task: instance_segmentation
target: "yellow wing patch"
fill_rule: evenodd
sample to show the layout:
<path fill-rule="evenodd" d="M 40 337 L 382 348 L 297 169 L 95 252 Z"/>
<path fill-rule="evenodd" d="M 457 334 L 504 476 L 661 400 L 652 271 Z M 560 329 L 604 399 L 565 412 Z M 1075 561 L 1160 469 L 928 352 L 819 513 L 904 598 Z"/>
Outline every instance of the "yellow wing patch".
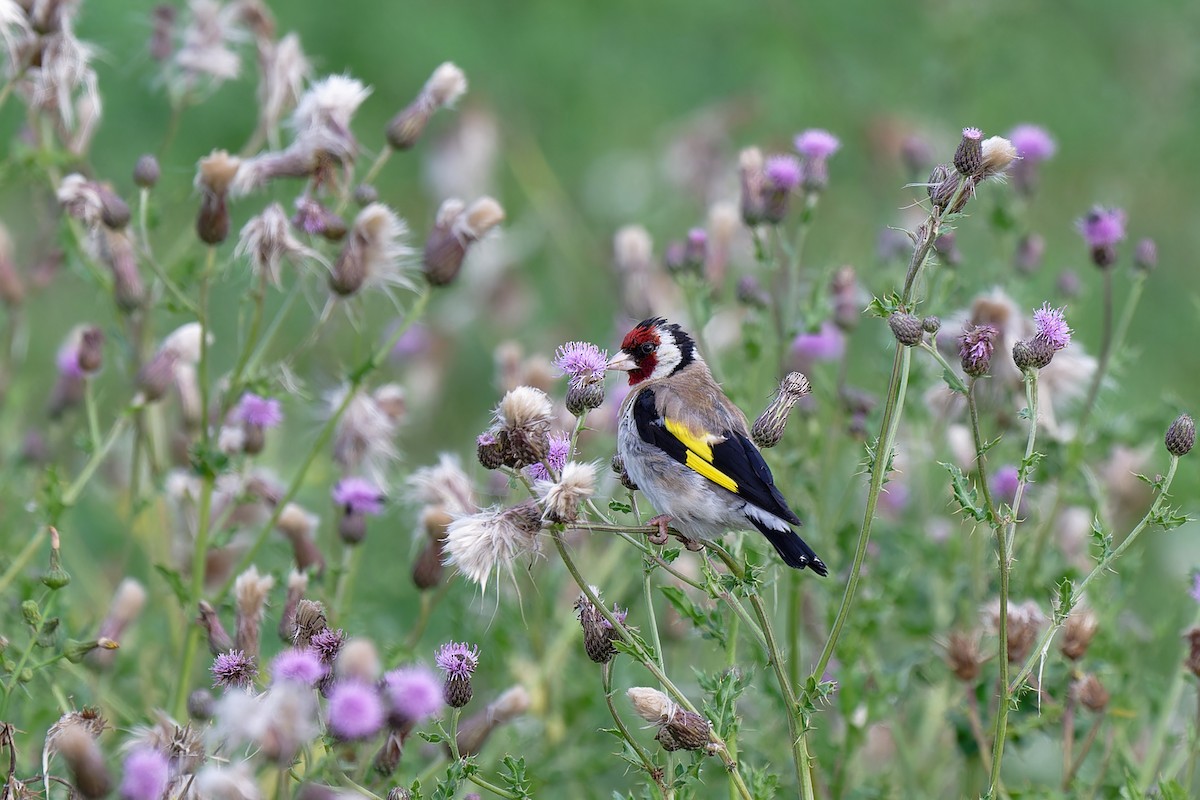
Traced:
<path fill-rule="evenodd" d="M 720 486 L 734 493 L 738 492 L 738 484 L 733 478 L 716 468 L 712 463 L 713 457 L 711 435 L 700 437 L 696 436 L 683 424 L 667 418 L 664 422 L 667 431 L 684 445 L 687 450 L 685 465 L 696 472 Z"/>

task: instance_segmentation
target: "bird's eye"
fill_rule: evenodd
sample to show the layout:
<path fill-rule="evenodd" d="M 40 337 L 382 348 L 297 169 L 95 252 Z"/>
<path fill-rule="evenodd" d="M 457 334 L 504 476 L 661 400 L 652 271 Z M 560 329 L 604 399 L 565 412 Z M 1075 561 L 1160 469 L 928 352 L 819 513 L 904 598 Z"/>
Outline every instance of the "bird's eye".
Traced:
<path fill-rule="evenodd" d="M 639 345 L 638 351 L 643 355 L 648 355 L 654 352 L 655 347 L 651 342 L 647 342 Z"/>

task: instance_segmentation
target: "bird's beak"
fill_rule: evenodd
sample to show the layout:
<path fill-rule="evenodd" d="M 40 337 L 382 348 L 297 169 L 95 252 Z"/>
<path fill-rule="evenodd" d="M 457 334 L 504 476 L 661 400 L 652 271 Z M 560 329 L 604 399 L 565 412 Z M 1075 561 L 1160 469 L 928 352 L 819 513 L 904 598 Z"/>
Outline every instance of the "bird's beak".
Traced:
<path fill-rule="evenodd" d="M 625 372 L 629 372 L 636 369 L 636 363 L 630 355 L 624 351 L 619 351 L 608 363 L 606 369 Z"/>

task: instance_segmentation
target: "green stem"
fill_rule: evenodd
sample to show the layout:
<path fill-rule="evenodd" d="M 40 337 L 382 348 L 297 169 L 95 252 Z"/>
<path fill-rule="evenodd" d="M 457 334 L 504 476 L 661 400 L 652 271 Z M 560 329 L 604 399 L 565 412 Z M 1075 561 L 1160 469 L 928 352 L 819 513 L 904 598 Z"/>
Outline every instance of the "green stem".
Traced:
<path fill-rule="evenodd" d="M 214 481 L 212 475 L 205 475 L 202 479 L 197 521 L 196 539 L 194 543 L 188 605 L 182 610 L 186 619 L 197 606 L 202 597 L 210 529 L 210 519 Z M 186 700 L 188 696 L 191 672 L 198 652 L 201 632 L 199 624 L 190 624 L 186 638 L 173 707 L 176 719 L 183 719 L 186 713 Z"/>
<path fill-rule="evenodd" d="M 1177 668 L 1169 688 L 1161 705 L 1158 718 L 1139 774 L 1139 786 L 1148 788 L 1157 773 L 1157 766 L 1160 760 L 1177 711 L 1180 707 L 1181 700 L 1188 678 L 1188 671 L 1182 668 Z M 1193 617 L 1190 627 L 1200 624 L 1200 609 Z"/>
<path fill-rule="evenodd" d="M 1103 282 L 1103 292 L 1102 341 L 1096 369 L 1083 406 L 1081 410 L 1076 434 L 1073 442 L 1071 464 L 1077 463 L 1080 457 L 1079 453 L 1082 449 L 1085 430 L 1093 412 L 1103 380 L 1107 371 L 1112 351 L 1113 339 L 1113 285 L 1112 270 L 1107 268 L 1102 270 Z"/>
<path fill-rule="evenodd" d="M 643 599 L 653 646 L 655 650 L 656 662 L 660 670 L 666 673 L 665 661 L 653 601 L 651 581 L 651 562 L 644 562 L 642 583 Z"/>
<path fill-rule="evenodd" d="M 1019 473 L 1019 478 L 1007 526 L 995 525 L 1000 576 L 1000 608 L 998 626 L 998 651 L 1000 693 L 994 730 L 992 761 L 989 779 L 989 795 L 993 796 L 999 786 L 1011 693 L 1009 685 L 1009 667 L 1007 625 L 1010 573 L 1011 569 L 1010 550 L 1017 523 L 1018 512 L 1028 478 L 1028 473 L 1035 446 L 1038 423 L 1037 370 L 1029 370 L 1024 373 L 1029 424 L 1025 454 Z M 977 447 L 979 440 L 977 415 L 973 415 L 973 424 L 976 429 Z"/>
<path fill-rule="evenodd" d="M 1069 790 L 1070 786 L 1089 753 L 1091 748 L 1094 743 L 1104 719 L 1103 713 L 1097 713 L 1094 718 L 1077 757 L 1072 764 L 1065 777 L 1063 785 L 1065 791 Z"/>
<path fill-rule="evenodd" d="M 881 425 L 881 431 L 874 454 L 867 502 L 847 585 L 834 623 L 813 674 L 818 679 L 823 675 L 834 652 L 854 601 L 876 512 L 878 500 L 885 479 L 901 416 L 911 360 L 910 348 L 897 344 Z M 901 299 L 902 306 L 910 310 L 916 307 L 914 297 L 917 285 L 940 231 L 943 220 L 942 212 L 935 208 L 924 225 L 924 236 L 918 240 L 909 264 Z M 947 207 L 952 209 L 966 189 L 965 182 L 959 186 Z"/>
<path fill-rule="evenodd" d="M 56 594 L 50 593 L 48 597 L 43 595 L 44 599 L 38 604 L 41 608 L 42 620 L 35 626 L 31 632 L 29 640 L 11 674 L 11 678 L 5 690 L 5 695 L 3 701 L 0 705 L 0 719 L 7 719 L 10 702 L 20 682 L 20 678 L 36 644 L 46 620 L 50 618 L 49 615 L 53 607 Z"/>
<path fill-rule="evenodd" d="M 617 711 L 613 701 L 612 678 L 612 660 L 602 665 L 602 678 L 606 704 L 621 736 L 636 753 L 648 775 L 655 783 L 661 795 L 666 796 L 662 783 L 662 776 L 661 771 L 654 763 L 647 750 L 638 743 L 627 727 Z"/>
<path fill-rule="evenodd" d="M 245 373 L 253 373 L 282 324 L 287 314 L 300 292 L 301 283 L 297 281 L 285 297 L 284 301 L 272 319 L 261 339 L 257 347 L 244 368 Z"/>
<path fill-rule="evenodd" d="M 134 409 L 130 407 L 116 420 L 107 437 L 92 453 L 88 461 L 79 475 L 62 496 L 62 505 L 67 507 L 74 505 L 83 489 L 130 422 L 130 416 Z"/>
<path fill-rule="evenodd" d="M 1078 586 L 1073 588 L 1067 607 L 1056 610 L 1055 619 L 1044 632 L 1021 668 L 1010 682 L 1008 690 L 1009 694 L 1015 693 L 1032 673 L 1035 666 L 1048 650 L 1054 636 L 1064 623 L 1070 610 L 1078 603 L 1090 583 L 1099 575 L 1110 570 L 1113 563 L 1133 544 L 1156 517 L 1163 502 L 1167 496 L 1177 470 L 1179 457 L 1171 454 L 1168 472 L 1150 509 L 1132 530 L 1121 544 L 1100 561 Z"/>
<path fill-rule="evenodd" d="M 361 555 L 361 546 L 343 543 L 342 561 L 337 580 L 331 611 L 333 620 L 341 620 L 345 611 L 346 596 L 353 581 Z"/>
<path fill-rule="evenodd" d="M 11 563 L 8 568 L 0 578 L 0 596 L 4 595 L 12 582 L 15 578 L 33 558 L 49 530 L 48 526 L 40 526 L 27 542 Z"/>
<path fill-rule="evenodd" d="M 561 530 L 552 529 L 550 533 L 556 548 L 565 565 L 580 589 L 617 633 L 633 655 L 659 682 L 670 696 L 686 710 L 699 714 L 698 710 L 659 667 L 655 660 L 649 656 L 623 623 L 605 606 L 582 575 L 563 541 Z M 753 800 L 736 763 L 729 756 L 729 750 L 725 743 L 714 731 L 710 731 L 710 738 L 722 758 L 731 780 L 736 784 L 741 800 Z"/>
<path fill-rule="evenodd" d="M 201 439 L 206 448 L 210 439 L 209 394 L 210 385 L 209 381 L 210 361 L 208 342 L 209 330 L 208 309 L 209 287 L 216 256 L 216 247 L 211 245 L 207 248 L 205 261 L 200 280 L 200 294 L 198 320 L 200 325 L 200 357 L 198 365 L 198 379 L 200 399 L 200 411 Z"/>

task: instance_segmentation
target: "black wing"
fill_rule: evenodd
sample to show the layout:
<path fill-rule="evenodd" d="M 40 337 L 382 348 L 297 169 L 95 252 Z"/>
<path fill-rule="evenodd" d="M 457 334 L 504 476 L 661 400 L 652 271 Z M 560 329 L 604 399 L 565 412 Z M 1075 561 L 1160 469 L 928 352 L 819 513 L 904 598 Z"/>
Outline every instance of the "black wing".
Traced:
<path fill-rule="evenodd" d="M 715 484 L 728 490 L 755 506 L 792 524 L 801 524 L 775 485 L 771 471 L 754 444 L 744 435 L 730 430 L 704 432 L 705 438 L 697 438 L 683 426 L 662 417 L 657 411 L 654 390 L 648 388 L 641 391 L 634 402 L 633 415 L 640 439 L 659 448 L 673 459 L 697 472 Z M 718 438 L 723 440 L 709 443 Z"/>

